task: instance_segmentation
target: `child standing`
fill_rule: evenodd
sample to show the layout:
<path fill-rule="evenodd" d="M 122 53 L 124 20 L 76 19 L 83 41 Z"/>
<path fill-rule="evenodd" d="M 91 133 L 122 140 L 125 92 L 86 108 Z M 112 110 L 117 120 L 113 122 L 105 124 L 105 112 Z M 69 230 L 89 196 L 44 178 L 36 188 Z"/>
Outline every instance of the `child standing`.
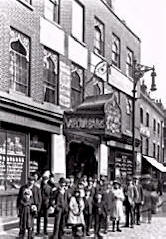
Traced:
<path fill-rule="evenodd" d="M 23 192 L 22 197 L 20 200 L 20 203 L 18 209 L 19 214 L 17 215 L 20 217 L 20 221 L 19 225 L 20 229 L 19 236 L 20 239 L 24 238 L 26 230 L 27 228 L 28 232 L 28 239 L 31 239 L 32 237 L 32 212 L 36 210 L 38 208 L 34 209 L 35 205 L 33 205 L 33 200 L 32 193 L 31 189 L 27 188 L 25 188 Z"/>

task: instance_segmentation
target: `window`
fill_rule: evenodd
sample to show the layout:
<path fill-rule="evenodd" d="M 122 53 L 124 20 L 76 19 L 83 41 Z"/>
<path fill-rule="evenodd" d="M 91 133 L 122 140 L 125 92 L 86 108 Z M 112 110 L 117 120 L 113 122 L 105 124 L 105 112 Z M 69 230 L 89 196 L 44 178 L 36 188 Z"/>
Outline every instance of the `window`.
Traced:
<path fill-rule="evenodd" d="M 30 4 L 31 4 L 31 0 L 23 0 L 26 2 Z"/>
<path fill-rule="evenodd" d="M 84 7 L 78 2 L 74 0 L 73 0 L 72 9 L 72 32 L 73 36 L 77 38 L 79 41 L 83 42 L 84 40 Z"/>
<path fill-rule="evenodd" d="M 142 125 L 143 123 L 143 108 L 140 108 L 140 121 Z"/>
<path fill-rule="evenodd" d="M 57 104 L 58 100 L 58 74 L 59 76 L 58 68 L 58 64 L 59 58 L 58 60 L 58 55 L 46 49 L 44 49 L 44 57 L 43 61 L 44 73 L 44 100 L 45 102 L 49 102 L 55 104 Z"/>
<path fill-rule="evenodd" d="M 146 127 L 149 127 L 149 114 L 150 113 L 146 112 Z"/>
<path fill-rule="evenodd" d="M 95 19 L 94 34 L 94 52 L 104 56 L 104 24 L 100 22 L 96 17 Z"/>
<path fill-rule="evenodd" d="M 113 33 L 113 37 L 112 50 L 112 61 L 113 65 L 114 65 L 119 68 L 120 68 L 120 42 L 119 38 L 115 35 Z"/>
<path fill-rule="evenodd" d="M 150 139 L 146 138 L 145 151 L 146 155 L 150 154 L 149 153 L 149 140 Z"/>
<path fill-rule="evenodd" d="M 78 66 L 74 64 L 72 64 L 71 67 L 71 78 L 72 76 L 71 85 L 71 106 L 74 107 L 75 107 L 81 103 L 83 99 L 83 85 L 84 77 L 84 73 L 83 69 Z"/>
<path fill-rule="evenodd" d="M 153 131 L 155 134 L 156 130 L 156 121 L 157 120 L 153 119 Z"/>
<path fill-rule="evenodd" d="M 45 11 L 44 13 L 46 18 L 52 21 L 54 21 L 58 23 L 59 21 L 59 0 L 45 0 L 45 6 L 44 11 Z"/>
<path fill-rule="evenodd" d="M 126 129 L 130 131 L 132 130 L 132 103 L 130 99 L 127 99 L 126 102 Z"/>
<path fill-rule="evenodd" d="M 133 52 L 129 49 L 127 47 L 127 52 L 126 67 L 126 72 L 127 76 L 132 77 L 133 75 L 133 69 L 132 71 L 133 65 Z"/>
<path fill-rule="evenodd" d="M 157 160 L 160 161 L 160 146 L 158 144 L 157 149 Z"/>
<path fill-rule="evenodd" d="M 26 136 L 24 133 L 1 129 L 0 132 L 0 169 L 1 173 L 0 176 L 1 190 L 4 189 L 10 189 L 11 191 L 12 186 L 16 185 L 20 186 L 25 183 L 25 177 L 26 173 L 25 172 L 25 168 L 27 164 L 26 151 Z"/>
<path fill-rule="evenodd" d="M 155 159 L 156 155 L 156 145 L 157 144 L 153 143 L 153 156 Z"/>
<path fill-rule="evenodd" d="M 158 121 L 157 128 L 158 136 L 160 133 L 160 123 Z"/>
<path fill-rule="evenodd" d="M 104 84 L 102 79 L 96 76 L 94 76 L 94 81 L 93 90 L 93 94 L 94 96 L 101 95 L 104 93 Z"/>
<path fill-rule="evenodd" d="M 28 95 L 29 93 L 29 54 L 30 48 L 29 50 L 30 45 L 30 41 L 28 37 L 27 37 L 23 34 L 13 29 L 12 28 L 10 33 L 11 35 L 10 54 L 10 62 L 11 82 L 11 88 L 12 88 L 16 91 L 21 93 L 25 95 Z"/>
<path fill-rule="evenodd" d="M 142 155 L 143 152 L 143 137 L 142 136 L 140 137 L 141 141 L 140 146 L 140 151 Z"/>

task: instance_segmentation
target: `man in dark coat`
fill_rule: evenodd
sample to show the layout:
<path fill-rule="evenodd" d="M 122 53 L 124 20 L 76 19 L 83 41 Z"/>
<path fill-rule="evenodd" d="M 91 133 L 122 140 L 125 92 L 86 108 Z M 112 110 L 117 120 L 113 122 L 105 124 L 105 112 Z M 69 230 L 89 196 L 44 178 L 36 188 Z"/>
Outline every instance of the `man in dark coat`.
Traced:
<path fill-rule="evenodd" d="M 51 187 L 48 184 L 48 180 L 49 180 L 48 176 L 43 176 L 41 184 L 41 189 L 40 187 L 41 193 L 41 198 L 42 198 L 40 211 L 39 211 L 37 219 L 37 235 L 41 234 L 40 233 L 40 222 L 42 215 L 44 218 L 44 234 L 47 235 L 48 235 L 47 231 L 48 217 L 48 209 L 50 205 L 50 199 L 52 191 Z"/>
<path fill-rule="evenodd" d="M 93 198 L 91 194 L 91 190 L 90 189 L 86 189 L 85 194 L 84 202 L 85 206 L 84 211 L 84 216 L 86 228 L 86 235 L 89 236 L 90 236 L 90 228 L 92 224 L 92 212 L 93 202 Z"/>
<path fill-rule="evenodd" d="M 129 227 L 129 221 L 130 223 L 131 228 L 135 227 L 134 226 L 134 211 L 135 203 L 138 197 L 138 193 L 136 188 L 134 184 L 133 186 L 133 182 L 131 177 L 128 177 L 127 180 L 127 184 L 124 189 L 124 193 L 125 197 L 124 203 L 126 216 L 126 220 L 125 227 Z"/>
<path fill-rule="evenodd" d="M 57 190 L 57 191 L 54 192 L 52 198 L 52 202 L 51 202 L 55 209 L 55 216 L 54 223 L 53 238 L 56 239 L 61 239 L 63 235 L 63 230 L 64 230 L 66 215 L 67 203 L 66 188 L 65 190 L 66 184 L 66 182 L 64 178 L 60 178 L 59 182 L 59 186 Z"/>
<path fill-rule="evenodd" d="M 138 225 L 140 225 L 140 209 L 142 204 L 143 206 L 144 199 L 143 188 L 141 184 L 140 185 L 139 177 L 135 175 L 133 178 L 134 180 L 134 184 L 137 190 L 138 194 L 137 200 L 135 200 L 135 206 L 134 211 L 136 223 Z"/>

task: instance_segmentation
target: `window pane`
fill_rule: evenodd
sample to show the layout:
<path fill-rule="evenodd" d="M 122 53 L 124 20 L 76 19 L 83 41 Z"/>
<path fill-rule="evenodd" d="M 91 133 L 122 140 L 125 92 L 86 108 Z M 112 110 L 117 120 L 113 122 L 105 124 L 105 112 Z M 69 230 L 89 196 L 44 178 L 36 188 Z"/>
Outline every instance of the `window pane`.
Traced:
<path fill-rule="evenodd" d="M 53 2 L 49 0 L 45 0 L 45 17 L 50 20 L 53 21 L 54 19 L 54 3 Z"/>
<path fill-rule="evenodd" d="M 73 36 L 75 36 L 78 40 L 82 41 L 84 40 L 83 37 L 83 28 L 84 22 L 83 24 L 84 14 L 84 10 L 82 6 L 76 1 L 74 0 L 72 6 L 72 32 Z"/>

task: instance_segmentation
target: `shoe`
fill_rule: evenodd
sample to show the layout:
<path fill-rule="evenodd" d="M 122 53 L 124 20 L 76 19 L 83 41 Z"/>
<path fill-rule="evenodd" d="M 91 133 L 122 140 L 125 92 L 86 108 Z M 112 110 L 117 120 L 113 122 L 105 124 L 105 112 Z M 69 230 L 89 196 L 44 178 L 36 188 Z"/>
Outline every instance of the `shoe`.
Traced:
<path fill-rule="evenodd" d="M 34 235 L 40 237 L 42 236 L 42 234 L 38 232 Z"/>
<path fill-rule="evenodd" d="M 141 225 L 140 222 L 137 222 L 136 226 L 137 225 Z"/>
<path fill-rule="evenodd" d="M 122 231 L 120 228 L 117 228 L 118 233 L 119 232 L 123 232 Z"/>
<path fill-rule="evenodd" d="M 106 230 L 105 229 L 103 233 L 106 234 L 107 234 L 108 231 Z"/>
<path fill-rule="evenodd" d="M 134 225 L 131 225 L 130 228 L 134 228 Z"/>
<path fill-rule="evenodd" d="M 122 227 L 130 227 L 128 226 L 130 225 L 126 224 Z"/>
<path fill-rule="evenodd" d="M 86 232 L 86 236 L 90 236 L 90 233 L 88 232 Z"/>
<path fill-rule="evenodd" d="M 47 237 L 48 233 L 49 232 L 44 232 L 44 236 L 45 234 Z"/>

